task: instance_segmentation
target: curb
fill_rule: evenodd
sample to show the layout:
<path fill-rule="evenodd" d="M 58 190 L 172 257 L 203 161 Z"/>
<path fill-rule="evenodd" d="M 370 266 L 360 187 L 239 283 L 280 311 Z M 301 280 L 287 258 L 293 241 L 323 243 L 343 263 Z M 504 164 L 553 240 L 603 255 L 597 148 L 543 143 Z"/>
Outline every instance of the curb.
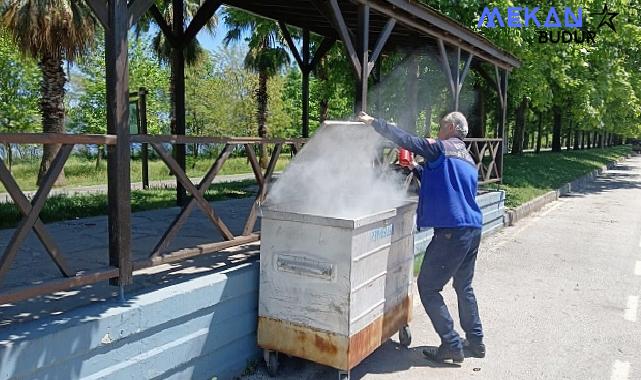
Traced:
<path fill-rule="evenodd" d="M 544 206 L 559 199 L 560 196 L 582 189 L 589 183 L 604 172 L 611 169 L 619 163 L 634 156 L 631 154 L 630 154 L 607 164 L 586 174 L 571 182 L 565 184 L 556 190 L 548 192 L 528 202 L 513 209 L 507 210 L 504 215 L 504 226 L 511 226 L 525 217 L 539 210 Z"/>

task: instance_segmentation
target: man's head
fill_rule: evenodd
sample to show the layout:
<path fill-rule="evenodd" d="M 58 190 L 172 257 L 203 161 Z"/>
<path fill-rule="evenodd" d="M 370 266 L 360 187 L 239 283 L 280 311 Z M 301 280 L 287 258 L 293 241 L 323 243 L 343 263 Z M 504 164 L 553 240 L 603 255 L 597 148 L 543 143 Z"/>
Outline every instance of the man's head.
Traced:
<path fill-rule="evenodd" d="M 444 140 L 457 137 L 455 138 L 464 139 L 467 135 L 468 131 L 468 127 L 467 120 L 461 112 L 451 112 L 442 118 L 440 122 L 440 127 L 438 135 L 438 139 Z"/>

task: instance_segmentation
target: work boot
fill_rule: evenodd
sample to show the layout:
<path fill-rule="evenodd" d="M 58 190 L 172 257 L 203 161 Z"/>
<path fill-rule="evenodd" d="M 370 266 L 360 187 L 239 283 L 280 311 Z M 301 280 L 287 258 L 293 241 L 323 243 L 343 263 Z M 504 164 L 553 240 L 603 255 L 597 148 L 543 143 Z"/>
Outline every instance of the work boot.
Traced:
<path fill-rule="evenodd" d="M 485 345 L 481 342 L 483 341 L 477 342 L 471 342 L 466 339 L 463 339 L 463 347 L 464 351 L 468 352 L 472 357 L 479 358 L 484 358 L 486 354 L 486 350 Z"/>
<path fill-rule="evenodd" d="M 463 363 L 464 359 L 464 354 L 462 349 L 455 349 L 442 345 L 439 347 L 429 347 L 424 349 L 423 352 L 426 358 L 434 362 L 440 363 L 444 363 L 448 360 L 450 360 L 454 363 L 458 364 Z"/>

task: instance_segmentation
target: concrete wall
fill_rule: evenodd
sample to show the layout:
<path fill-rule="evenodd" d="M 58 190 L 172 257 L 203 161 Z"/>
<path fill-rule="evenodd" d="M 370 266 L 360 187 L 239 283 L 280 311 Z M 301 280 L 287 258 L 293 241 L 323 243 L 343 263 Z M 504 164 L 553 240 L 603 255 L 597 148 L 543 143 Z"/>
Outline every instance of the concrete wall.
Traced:
<path fill-rule="evenodd" d="M 126 304 L 111 303 L 106 305 L 85 307 L 69 312 L 62 318 L 25 324 L 0 330 L 0 379 L 139 379 L 228 379 L 240 374 L 257 354 L 255 331 L 257 317 L 258 263 L 249 263 L 221 273 L 200 276 L 180 284 L 154 290 L 127 300 Z"/>
<path fill-rule="evenodd" d="M 258 358 L 259 351 L 256 346 L 256 330 L 258 295 L 258 263 L 253 262 L 214 274 L 205 274 L 174 285 L 150 290 L 129 299 L 124 304 L 114 302 L 84 307 L 42 320 L 0 328 L 0 379 L 132 379 L 230 379 L 241 374 L 250 360 Z M 484 214 L 484 233 L 490 233 L 503 225 L 503 191 L 480 195 L 478 199 Z M 432 231 L 422 231 L 415 236 L 416 253 L 422 253 L 431 238 Z"/>
<path fill-rule="evenodd" d="M 505 193 L 504 191 L 500 190 L 477 195 L 477 201 L 483 214 L 483 235 L 489 234 L 503 227 Z M 426 229 L 415 234 L 415 256 L 423 254 L 433 235 L 433 229 Z"/>

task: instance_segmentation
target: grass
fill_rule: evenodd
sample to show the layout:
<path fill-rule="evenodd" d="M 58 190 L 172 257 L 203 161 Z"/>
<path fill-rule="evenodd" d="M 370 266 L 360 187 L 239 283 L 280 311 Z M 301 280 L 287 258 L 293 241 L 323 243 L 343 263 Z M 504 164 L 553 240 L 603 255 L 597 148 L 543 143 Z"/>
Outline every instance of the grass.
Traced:
<path fill-rule="evenodd" d="M 40 216 L 41 220 L 46 223 L 107 214 L 107 194 L 83 194 L 81 195 L 59 195 L 51 196 L 46 202 Z M 175 206 L 175 189 L 160 189 L 142 191 L 138 190 L 132 191 L 131 196 L 132 211 L 134 212 L 164 208 Z M 254 180 L 213 184 L 205 194 L 205 198 L 209 201 L 244 198 L 255 194 L 255 190 L 249 188 L 256 184 Z M 0 207 L 0 228 L 14 228 L 22 218 L 15 205 L 11 203 L 2 203 Z"/>
<path fill-rule="evenodd" d="M 612 148 L 577 151 L 566 151 L 559 153 L 546 152 L 538 154 L 529 153 L 522 156 L 505 155 L 504 160 L 505 173 L 504 184 L 500 187 L 506 191 L 506 207 L 515 207 L 556 188 L 608 163 L 630 153 L 630 146 L 621 146 Z M 107 197 L 105 193 L 95 195 L 58 195 L 48 198 L 40 217 L 45 223 L 107 214 Z M 67 186 L 102 184 L 106 182 L 106 162 L 101 166 L 100 170 L 95 170 L 95 163 L 73 157 L 66 166 Z M 175 190 L 161 190 L 132 191 L 132 212 L 171 207 L 175 205 Z M 255 184 L 253 180 L 214 184 L 204 196 L 210 201 L 248 197 L 255 192 L 248 187 Z M 23 190 L 32 189 L 38 166 L 38 162 L 17 164 L 14 168 L 14 173 Z M 12 204 L 0 204 L 0 228 L 16 227 L 21 218 L 16 207 Z M 232 158 L 223 166 L 222 174 L 235 174 L 252 172 L 246 160 L 242 158 Z M 150 162 L 150 179 L 155 180 L 172 178 L 161 161 Z M 190 164 L 189 176 L 202 176 L 213 161 L 202 159 Z M 135 161 L 132 165 L 132 179 L 140 174 L 140 163 Z M 288 157 L 282 156 L 276 170 L 282 170 L 289 161 Z"/>
<path fill-rule="evenodd" d="M 504 182 L 500 189 L 506 190 L 506 207 L 515 207 L 531 200 L 549 191 L 555 190 L 563 185 L 608 163 L 629 154 L 632 149 L 628 146 L 619 146 L 610 148 L 575 151 L 564 151 L 559 153 L 545 152 L 538 154 L 530 153 L 520 156 L 504 155 Z M 496 188 L 496 186 L 487 186 L 486 188 Z"/>
<path fill-rule="evenodd" d="M 107 163 L 104 159 L 96 170 L 95 160 L 88 160 L 81 157 L 71 156 L 65 166 L 65 185 L 60 188 L 70 188 L 103 184 L 107 183 Z M 38 160 L 16 162 L 11 170 L 22 191 L 36 190 L 36 180 L 40 162 Z M 218 175 L 244 174 L 253 172 L 246 158 L 228 158 Z M 216 158 L 200 158 L 196 160 L 189 156 L 187 164 L 187 173 L 190 178 L 203 177 Z M 162 160 L 151 160 L 149 164 L 149 173 L 150 181 L 166 180 L 174 178 Z M 132 160 L 131 165 L 131 182 L 142 182 L 142 165 L 140 160 Z M 289 163 L 290 155 L 282 154 L 277 163 L 276 171 L 281 171 Z M 5 192 L 4 188 L 0 182 L 0 192 Z"/>

